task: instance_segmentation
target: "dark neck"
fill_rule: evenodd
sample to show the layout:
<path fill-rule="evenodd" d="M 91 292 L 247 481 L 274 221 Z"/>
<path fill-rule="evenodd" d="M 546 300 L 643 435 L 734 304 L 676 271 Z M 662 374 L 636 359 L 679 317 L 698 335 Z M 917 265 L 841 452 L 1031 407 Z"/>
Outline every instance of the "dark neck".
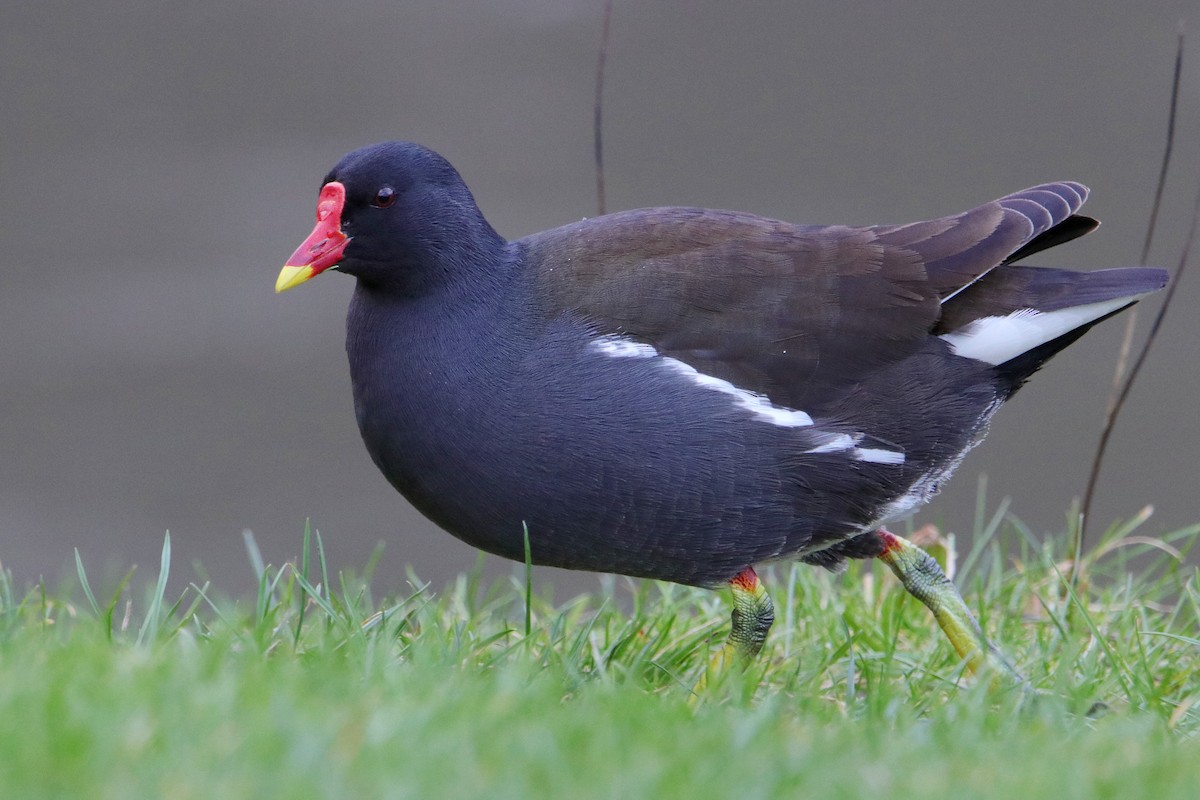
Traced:
<path fill-rule="evenodd" d="M 514 260 L 513 248 L 490 225 L 476 208 L 473 214 L 441 215 L 437 223 L 421 227 L 419 232 L 401 238 L 402 245 L 392 252 L 376 254 L 379 258 L 345 265 L 343 271 L 356 277 L 361 288 L 378 295 L 381 300 L 391 297 L 425 301 L 426 296 L 443 293 L 448 290 L 469 293 L 490 291 L 497 281 L 503 281 Z"/>
<path fill-rule="evenodd" d="M 347 320 L 347 348 L 359 416 L 374 402 L 384 403 L 381 393 L 393 395 L 388 401 L 422 415 L 430 412 L 419 408 L 424 403 L 437 404 L 441 392 L 454 392 L 458 384 L 470 384 L 476 391 L 497 385 L 511 375 L 510 361 L 526 350 L 536 322 L 530 303 L 519 300 L 528 294 L 520 290 L 524 272 L 513 248 L 505 245 L 494 260 L 473 263 L 472 271 L 426 287 L 422 293 L 400 292 L 359 281 L 352 298 Z M 428 391 L 429 397 L 417 396 Z"/>
<path fill-rule="evenodd" d="M 522 296 L 520 263 L 507 259 L 490 274 L 466 285 L 452 283 L 419 297 L 397 296 L 360 283 L 353 294 L 347 322 L 347 344 L 357 421 L 372 459 L 393 484 L 428 515 L 448 525 L 434 500 L 444 495 L 443 483 L 452 484 L 460 468 L 452 453 L 484 443 L 509 413 L 500 400 L 510 393 L 515 364 L 528 354 L 538 321 L 528 305 L 515 300 Z"/>

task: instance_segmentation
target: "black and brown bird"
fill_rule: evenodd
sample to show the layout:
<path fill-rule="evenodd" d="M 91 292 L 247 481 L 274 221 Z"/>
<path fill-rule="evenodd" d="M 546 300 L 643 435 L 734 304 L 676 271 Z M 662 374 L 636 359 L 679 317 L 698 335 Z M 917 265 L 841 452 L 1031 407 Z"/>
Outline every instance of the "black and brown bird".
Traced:
<path fill-rule="evenodd" d="M 733 589 L 736 608 L 727 654 L 754 657 L 774 617 L 754 566 L 794 558 L 830 568 L 847 558 L 881 557 L 933 612 L 960 654 L 974 668 L 996 657 L 958 593 L 929 556 L 884 528 L 929 500 L 984 435 L 992 415 L 1044 362 L 1096 324 L 1166 284 L 1164 271 L 1140 267 L 1081 272 L 1016 265 L 1018 261 L 1095 229 L 1097 222 L 1078 213 L 1088 189 L 1070 181 L 1036 186 L 953 216 L 910 224 L 859 227 L 799 225 L 739 212 L 680 207 L 640 209 L 587 219 L 510 242 L 490 227 L 458 172 L 438 154 L 414 143 L 388 142 L 350 152 L 323 178 L 315 229 L 284 266 L 275 289 L 281 292 L 332 268 L 357 278 L 347 320 L 347 346 L 358 426 L 373 461 L 397 490 L 435 523 L 472 546 L 522 561 L 527 530 L 533 563 Z"/>

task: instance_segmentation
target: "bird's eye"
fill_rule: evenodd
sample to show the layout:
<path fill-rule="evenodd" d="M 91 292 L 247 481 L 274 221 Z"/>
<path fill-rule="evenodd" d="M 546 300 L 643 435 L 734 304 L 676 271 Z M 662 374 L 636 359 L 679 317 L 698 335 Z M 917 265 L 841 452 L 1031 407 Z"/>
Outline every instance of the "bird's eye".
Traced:
<path fill-rule="evenodd" d="M 394 189 L 390 186 L 384 186 L 379 189 L 374 198 L 372 205 L 379 208 L 386 208 L 390 206 L 394 203 L 396 194 Z"/>

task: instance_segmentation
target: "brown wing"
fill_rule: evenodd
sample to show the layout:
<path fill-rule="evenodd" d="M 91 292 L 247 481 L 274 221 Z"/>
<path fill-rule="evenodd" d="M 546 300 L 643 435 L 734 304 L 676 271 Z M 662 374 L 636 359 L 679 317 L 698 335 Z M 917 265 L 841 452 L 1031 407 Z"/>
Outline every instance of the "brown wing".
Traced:
<path fill-rule="evenodd" d="M 659 352 L 791 408 L 817 409 L 868 371 L 902 359 L 919 348 L 937 324 L 943 302 L 1072 216 L 1086 198 L 1086 189 L 1078 184 L 1058 183 L 1029 189 L 954 216 L 899 226 L 800 226 L 737 212 L 672 207 L 635 210 L 584 221 L 531 236 L 518 242 L 539 281 L 547 315 L 574 313 L 586 318 L 602 334 L 618 334 L 654 346 Z"/>

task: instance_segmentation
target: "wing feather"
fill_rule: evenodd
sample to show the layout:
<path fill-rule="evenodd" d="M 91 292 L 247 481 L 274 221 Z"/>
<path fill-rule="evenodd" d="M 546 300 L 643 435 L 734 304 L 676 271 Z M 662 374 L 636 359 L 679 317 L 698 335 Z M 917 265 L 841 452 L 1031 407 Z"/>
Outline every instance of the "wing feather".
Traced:
<path fill-rule="evenodd" d="M 1033 187 L 956 215 L 904 225 L 863 227 L 797 225 L 744 213 L 679 207 L 641 209 L 586 220 L 528 237 L 517 243 L 540 285 L 537 294 L 549 319 L 567 313 L 581 317 L 601 335 L 622 335 L 650 346 L 703 372 L 770 398 L 774 403 L 796 409 L 817 409 L 835 402 L 839 393 L 871 370 L 887 366 L 915 352 L 937 328 L 943 304 L 1018 253 L 1055 244 L 1055 227 L 1068 222 L 1064 241 L 1092 228 L 1071 222 L 1088 193 L 1080 184 L 1064 182 Z"/>

